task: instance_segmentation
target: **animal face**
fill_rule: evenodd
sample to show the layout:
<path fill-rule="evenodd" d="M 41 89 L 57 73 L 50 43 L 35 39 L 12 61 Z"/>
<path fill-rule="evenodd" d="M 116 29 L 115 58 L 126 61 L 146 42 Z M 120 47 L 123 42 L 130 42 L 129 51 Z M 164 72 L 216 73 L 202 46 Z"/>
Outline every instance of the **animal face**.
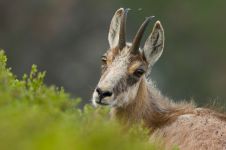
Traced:
<path fill-rule="evenodd" d="M 163 29 L 159 21 L 156 22 L 151 34 L 147 40 L 143 49 L 139 48 L 141 38 L 148 23 L 152 17 L 147 18 L 141 26 L 138 31 L 132 43 L 126 43 L 125 36 L 125 30 L 126 18 L 128 9 L 119 8 L 116 12 L 112 19 L 109 31 L 108 39 L 110 47 L 107 51 L 102 57 L 102 72 L 100 80 L 95 89 L 93 95 L 92 101 L 94 105 L 109 105 L 113 107 L 122 107 L 127 105 L 133 101 L 136 97 L 140 84 L 141 80 L 145 78 L 145 74 L 150 68 L 158 59 L 161 55 L 163 50 L 164 42 L 164 36 Z"/>

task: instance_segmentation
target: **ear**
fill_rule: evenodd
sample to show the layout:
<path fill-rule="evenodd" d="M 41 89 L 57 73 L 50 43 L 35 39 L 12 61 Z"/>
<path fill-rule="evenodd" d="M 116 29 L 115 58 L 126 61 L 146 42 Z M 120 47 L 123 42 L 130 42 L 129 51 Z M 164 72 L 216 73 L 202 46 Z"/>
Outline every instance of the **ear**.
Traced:
<path fill-rule="evenodd" d="M 149 64 L 150 65 L 152 66 L 158 60 L 161 55 L 163 51 L 164 45 L 164 31 L 162 26 L 159 20 L 155 24 L 151 34 L 150 35 L 146 41 L 144 47 L 144 55 Z"/>
<path fill-rule="evenodd" d="M 109 30 L 108 39 L 110 47 L 111 48 L 115 48 L 118 44 L 119 40 L 119 36 L 120 28 L 122 17 L 124 13 L 124 9 L 122 8 L 121 8 L 117 10 L 114 15 L 111 21 L 110 27 Z"/>

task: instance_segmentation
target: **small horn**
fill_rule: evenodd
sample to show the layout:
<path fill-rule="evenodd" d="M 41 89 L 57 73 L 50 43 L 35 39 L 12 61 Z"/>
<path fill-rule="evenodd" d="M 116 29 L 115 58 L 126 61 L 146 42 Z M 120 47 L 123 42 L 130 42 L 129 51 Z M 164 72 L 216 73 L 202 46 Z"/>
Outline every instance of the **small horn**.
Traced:
<path fill-rule="evenodd" d="M 120 29 L 119 36 L 119 41 L 118 46 L 121 51 L 126 45 L 126 24 L 127 14 L 130 9 L 128 7 L 126 10 L 125 8 L 123 15 L 121 19 Z"/>
<path fill-rule="evenodd" d="M 148 24 L 151 20 L 152 18 L 153 20 L 154 16 L 149 16 L 151 17 L 147 17 L 140 27 L 133 40 L 131 48 L 131 52 L 135 53 L 139 53 L 139 48 L 142 37 L 146 28 Z"/>

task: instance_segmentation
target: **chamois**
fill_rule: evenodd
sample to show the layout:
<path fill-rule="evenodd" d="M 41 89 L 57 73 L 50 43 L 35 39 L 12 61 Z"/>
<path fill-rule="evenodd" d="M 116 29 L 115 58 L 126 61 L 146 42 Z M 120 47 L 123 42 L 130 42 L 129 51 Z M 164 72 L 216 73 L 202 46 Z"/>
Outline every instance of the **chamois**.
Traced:
<path fill-rule="evenodd" d="M 126 21 L 128 9 L 119 8 L 115 13 L 112 19 L 109 30 L 108 39 L 110 47 L 102 57 L 102 74 L 99 82 L 94 91 L 92 101 L 94 106 L 101 105 L 107 105 L 111 107 L 111 115 L 128 126 L 136 123 L 143 122 L 144 126 L 150 129 L 150 136 L 152 140 L 161 139 L 165 149 L 170 149 L 176 144 L 181 150 L 226 150 L 226 117 L 225 115 L 206 108 L 198 108 L 194 105 L 190 103 L 175 103 L 170 99 L 164 96 L 156 89 L 151 80 L 147 76 L 150 72 L 152 67 L 162 54 L 164 46 L 164 31 L 160 21 L 156 22 L 150 35 L 146 41 L 143 48 L 140 48 L 140 44 L 142 36 L 148 24 L 153 17 L 147 17 L 140 27 L 133 40 L 132 43 L 127 43 L 125 38 L 126 30 Z"/>

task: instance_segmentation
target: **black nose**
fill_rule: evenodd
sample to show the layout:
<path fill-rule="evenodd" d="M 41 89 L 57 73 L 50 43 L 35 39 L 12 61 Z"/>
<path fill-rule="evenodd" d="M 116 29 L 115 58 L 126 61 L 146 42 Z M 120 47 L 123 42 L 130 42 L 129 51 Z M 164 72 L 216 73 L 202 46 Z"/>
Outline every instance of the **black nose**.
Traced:
<path fill-rule="evenodd" d="M 108 91 L 104 91 L 99 88 L 96 88 L 96 92 L 97 92 L 101 100 L 102 99 L 106 97 L 110 97 L 112 94 L 112 92 Z"/>

